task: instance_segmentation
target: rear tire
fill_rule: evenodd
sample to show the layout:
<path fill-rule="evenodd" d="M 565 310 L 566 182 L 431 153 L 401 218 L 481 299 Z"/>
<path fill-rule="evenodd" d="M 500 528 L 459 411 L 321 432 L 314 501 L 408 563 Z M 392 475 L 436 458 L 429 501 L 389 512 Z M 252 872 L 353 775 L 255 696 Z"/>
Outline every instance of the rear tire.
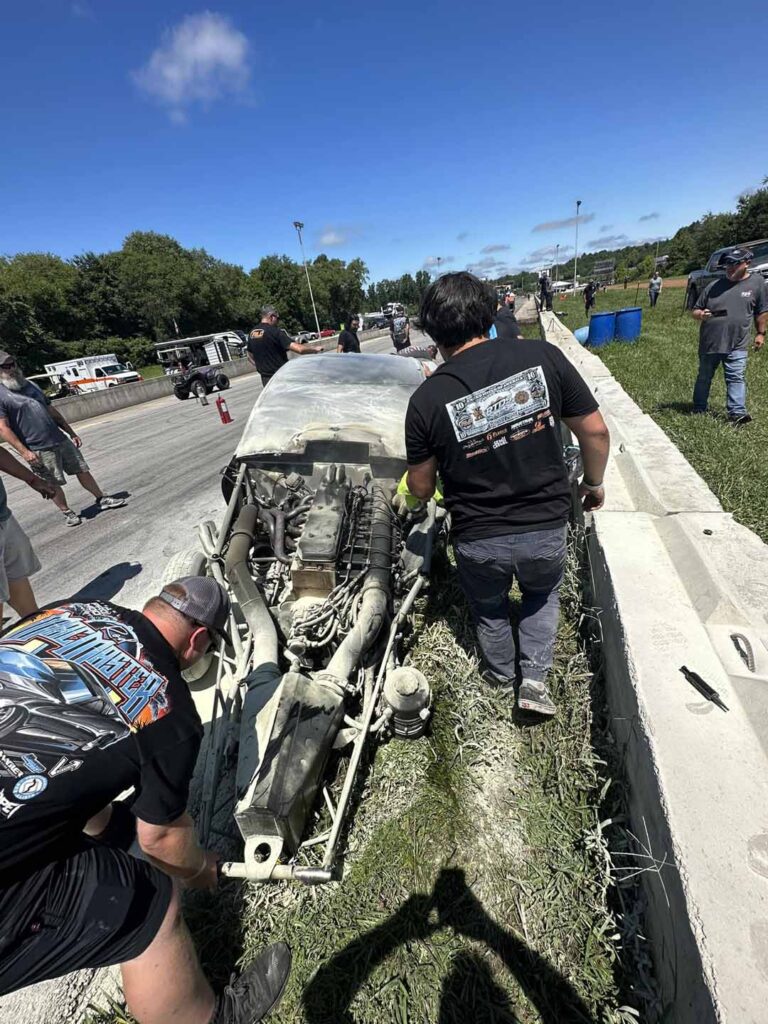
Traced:
<path fill-rule="evenodd" d="M 215 385 L 219 391 L 223 391 L 229 389 L 230 385 L 230 380 L 225 374 L 221 373 L 216 376 L 215 381 Z"/>
<path fill-rule="evenodd" d="M 208 389 L 203 381 L 198 380 L 193 382 L 190 388 L 190 393 L 194 395 L 198 399 L 208 395 Z"/>
<path fill-rule="evenodd" d="M 178 399 L 183 401 L 189 399 L 189 392 L 185 390 L 178 389 L 174 388 L 174 394 Z"/>

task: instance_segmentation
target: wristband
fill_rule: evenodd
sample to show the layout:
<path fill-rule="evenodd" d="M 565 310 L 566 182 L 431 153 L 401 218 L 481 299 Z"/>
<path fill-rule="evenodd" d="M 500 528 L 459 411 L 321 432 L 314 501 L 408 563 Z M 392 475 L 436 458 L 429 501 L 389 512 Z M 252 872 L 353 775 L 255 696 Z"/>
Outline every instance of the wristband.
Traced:
<path fill-rule="evenodd" d="M 584 479 L 580 485 L 590 492 L 595 492 L 599 491 L 603 489 L 603 483 L 595 485 L 588 484 Z"/>

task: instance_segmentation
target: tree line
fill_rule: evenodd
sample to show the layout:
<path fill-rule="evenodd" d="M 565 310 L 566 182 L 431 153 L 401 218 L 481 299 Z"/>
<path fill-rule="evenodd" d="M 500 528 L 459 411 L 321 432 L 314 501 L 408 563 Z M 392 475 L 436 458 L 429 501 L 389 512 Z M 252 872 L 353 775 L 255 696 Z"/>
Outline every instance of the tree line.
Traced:
<path fill-rule="evenodd" d="M 304 267 L 285 256 L 269 255 L 250 271 L 215 258 L 203 249 L 187 249 L 170 236 L 149 232 L 134 232 L 125 239 L 121 250 L 98 254 L 90 251 L 67 260 L 48 253 L 23 253 L 0 259 L 0 346 L 19 358 L 28 372 L 42 369 L 45 362 L 110 351 L 138 366 L 156 362 L 154 342 L 230 329 L 251 330 L 263 305 L 272 304 L 280 311 L 283 324 L 289 332 L 315 326 Z M 368 270 L 360 258 L 347 262 L 320 254 L 308 265 L 321 327 L 335 327 L 364 305 Z"/>

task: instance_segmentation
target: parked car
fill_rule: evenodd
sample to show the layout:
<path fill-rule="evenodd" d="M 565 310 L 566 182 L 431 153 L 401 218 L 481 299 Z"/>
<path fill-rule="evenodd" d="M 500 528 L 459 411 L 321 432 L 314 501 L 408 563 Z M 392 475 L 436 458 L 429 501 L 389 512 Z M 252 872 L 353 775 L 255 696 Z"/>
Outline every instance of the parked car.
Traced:
<path fill-rule="evenodd" d="M 303 344 L 316 340 L 318 337 L 317 332 L 309 331 L 301 331 L 295 336 L 294 340 L 298 343 Z"/>
<path fill-rule="evenodd" d="M 222 371 L 220 366 L 193 366 L 195 367 L 182 368 L 173 373 L 172 378 L 175 396 L 181 400 L 187 400 L 192 394 L 195 398 L 200 398 L 209 394 L 215 389 L 223 391 L 230 387 L 230 380 Z"/>
<path fill-rule="evenodd" d="M 326 338 L 334 336 L 337 332 L 331 329 L 324 329 L 320 331 L 320 338 Z"/>
<path fill-rule="evenodd" d="M 705 268 L 691 272 L 688 277 L 686 297 L 686 308 L 692 308 L 706 286 L 715 280 L 725 276 L 725 269 L 719 264 L 724 253 L 735 247 L 732 245 L 715 251 L 710 258 Z M 739 247 L 749 249 L 753 254 L 753 259 L 749 265 L 750 272 L 760 272 L 768 279 L 768 238 L 744 243 L 738 243 Z"/>

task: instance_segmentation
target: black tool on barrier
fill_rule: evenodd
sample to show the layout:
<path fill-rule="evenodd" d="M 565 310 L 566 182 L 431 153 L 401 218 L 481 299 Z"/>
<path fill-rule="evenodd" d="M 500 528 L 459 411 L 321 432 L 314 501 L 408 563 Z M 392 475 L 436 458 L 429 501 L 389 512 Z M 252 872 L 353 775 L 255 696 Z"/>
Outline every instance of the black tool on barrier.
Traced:
<path fill-rule="evenodd" d="M 684 666 L 679 669 L 688 682 L 703 696 L 726 712 L 730 710 L 721 699 L 717 691 L 707 683 L 695 672 Z"/>

